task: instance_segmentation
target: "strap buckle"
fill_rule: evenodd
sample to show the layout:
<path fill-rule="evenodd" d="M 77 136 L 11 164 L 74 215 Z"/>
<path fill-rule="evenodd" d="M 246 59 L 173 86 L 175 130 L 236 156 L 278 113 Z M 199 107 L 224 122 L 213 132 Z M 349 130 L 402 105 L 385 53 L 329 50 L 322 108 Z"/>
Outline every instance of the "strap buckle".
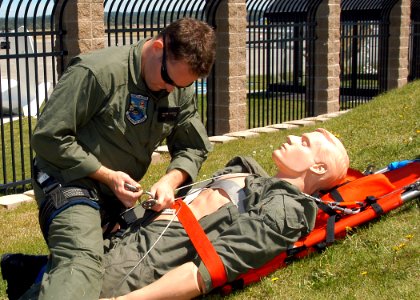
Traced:
<path fill-rule="evenodd" d="M 156 198 L 155 200 L 153 194 L 147 191 L 146 191 L 142 194 L 141 198 L 144 195 L 148 196 L 148 199 L 145 200 L 141 202 L 141 206 L 145 209 L 152 209 L 152 208 L 157 202 Z"/>

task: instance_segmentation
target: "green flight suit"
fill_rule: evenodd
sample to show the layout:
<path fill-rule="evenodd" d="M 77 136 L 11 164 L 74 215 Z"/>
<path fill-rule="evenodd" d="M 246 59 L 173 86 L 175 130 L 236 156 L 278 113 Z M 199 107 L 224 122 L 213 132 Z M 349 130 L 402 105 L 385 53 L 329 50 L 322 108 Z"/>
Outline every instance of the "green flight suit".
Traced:
<path fill-rule="evenodd" d="M 119 202 L 108 187 L 87 177 L 102 165 L 117 171 L 125 172 L 136 180 L 141 180 L 150 164 L 153 151 L 166 139 L 170 154 L 172 158 L 167 170 L 178 169 L 185 170 L 194 181 L 198 172 L 208 153 L 212 148 L 198 114 L 193 86 L 185 88 L 176 88 L 170 94 L 165 91 L 153 92 L 148 89 L 141 75 L 141 52 L 145 39 L 131 46 L 111 47 L 76 57 L 71 62 L 55 88 L 40 117 L 33 134 L 32 145 L 36 153 L 36 164 L 39 169 L 56 179 L 62 185 L 68 187 L 83 187 L 97 192 L 100 204 L 109 213 L 120 208 Z M 103 246 L 100 213 L 93 205 L 75 205 L 61 212 L 53 219 L 49 229 L 47 241 L 51 252 L 51 258 L 40 295 L 40 299 L 98 299 L 103 273 Z M 34 189 L 39 206 L 43 203 L 46 196 L 34 177 Z"/>
<path fill-rule="evenodd" d="M 227 167 L 217 174 L 227 173 L 256 172 L 260 174 L 246 176 L 244 192 L 246 196 L 243 200 L 246 212 L 240 214 L 237 207 L 230 202 L 212 214 L 204 217 L 199 221 L 223 262 L 227 275 L 228 281 L 232 281 L 239 275 L 245 273 L 251 268 L 258 268 L 273 258 L 304 235 L 308 234 L 314 227 L 317 210 L 316 202 L 306 197 L 295 187 L 287 182 L 268 176 L 254 160 L 238 157 L 229 162 Z M 173 222 L 168 228 L 155 246 L 152 246 L 164 230 L 169 221 L 159 220 L 144 226 L 133 225 L 122 238 L 110 244 L 110 249 L 105 256 L 105 275 L 102 289 L 101 297 L 119 296 L 152 283 L 170 270 L 191 260 L 197 265 L 206 285 L 205 293 L 213 289 L 209 273 L 195 250 L 180 222 Z"/>

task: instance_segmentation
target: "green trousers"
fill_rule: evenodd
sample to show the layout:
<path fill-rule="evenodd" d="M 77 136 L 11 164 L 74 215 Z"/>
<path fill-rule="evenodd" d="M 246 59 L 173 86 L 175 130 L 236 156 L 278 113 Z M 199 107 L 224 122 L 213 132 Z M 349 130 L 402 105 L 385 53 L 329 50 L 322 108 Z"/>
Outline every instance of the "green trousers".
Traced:
<path fill-rule="evenodd" d="M 60 300 L 73 299 L 98 299 L 101 289 L 104 272 L 103 265 L 103 241 L 100 217 L 99 211 L 87 205 L 75 205 L 66 209 L 54 218 L 49 228 L 48 241 L 50 252 L 50 257 L 45 274 L 42 279 L 41 286 L 38 299 Z"/>

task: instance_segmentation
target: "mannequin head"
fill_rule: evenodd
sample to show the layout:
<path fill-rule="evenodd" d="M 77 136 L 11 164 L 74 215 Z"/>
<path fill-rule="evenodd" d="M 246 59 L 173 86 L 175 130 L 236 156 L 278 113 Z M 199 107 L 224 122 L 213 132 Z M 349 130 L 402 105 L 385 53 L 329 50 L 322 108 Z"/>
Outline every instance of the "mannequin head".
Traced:
<path fill-rule="evenodd" d="M 319 190 L 331 188 L 338 184 L 345 178 L 349 164 L 349 159 L 346 151 L 342 143 L 332 134 L 326 130 L 320 128 L 313 132 L 306 133 L 299 137 L 291 135 L 287 137 L 286 143 L 282 144 L 280 148 L 273 151 L 272 157 L 278 169 L 277 177 L 288 181 L 297 186 L 305 193 L 311 194 Z"/>

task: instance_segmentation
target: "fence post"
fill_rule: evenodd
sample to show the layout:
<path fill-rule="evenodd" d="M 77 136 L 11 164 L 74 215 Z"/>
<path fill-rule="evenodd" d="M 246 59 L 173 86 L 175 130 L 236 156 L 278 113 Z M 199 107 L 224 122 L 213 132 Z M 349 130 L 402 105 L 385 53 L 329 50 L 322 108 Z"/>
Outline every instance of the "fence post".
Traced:
<path fill-rule="evenodd" d="M 387 87 L 390 89 L 401 87 L 407 84 L 408 79 L 409 59 L 408 61 L 409 38 L 410 32 L 409 28 L 410 24 L 410 4 L 411 0 L 401 0 L 392 8 L 390 15 L 390 30 L 389 45 L 388 76 L 387 75 L 388 80 Z"/>
<path fill-rule="evenodd" d="M 314 88 L 314 114 L 317 115 L 331 112 L 335 112 L 339 110 L 340 78 L 340 0 L 323 0 L 317 9 L 316 20 L 317 24 L 316 29 L 317 40 L 315 41 L 314 62 L 315 69 Z"/>
<path fill-rule="evenodd" d="M 214 104 L 209 103 L 211 112 L 207 121 L 210 132 L 213 127 L 215 131 L 208 134 L 215 135 L 222 134 L 246 129 L 247 103 L 246 92 L 246 2 L 242 0 L 222 0 L 218 8 L 216 15 L 216 20 L 217 51 L 215 65 L 215 77 Z"/>
<path fill-rule="evenodd" d="M 103 0 L 70 0 L 64 1 L 60 0 L 57 6 L 56 14 L 58 14 L 56 19 L 60 20 L 59 15 L 61 11 L 61 6 L 65 5 L 62 18 L 62 28 L 66 33 L 63 37 L 63 47 L 68 51 L 68 55 L 63 58 L 64 62 L 62 66 L 66 66 L 70 59 L 78 54 L 88 52 L 105 47 L 105 40 L 104 36 L 105 32 L 104 21 L 104 7 Z M 57 65 L 59 76 L 64 71 L 60 69 L 62 64 L 61 64 L 60 60 Z"/>

